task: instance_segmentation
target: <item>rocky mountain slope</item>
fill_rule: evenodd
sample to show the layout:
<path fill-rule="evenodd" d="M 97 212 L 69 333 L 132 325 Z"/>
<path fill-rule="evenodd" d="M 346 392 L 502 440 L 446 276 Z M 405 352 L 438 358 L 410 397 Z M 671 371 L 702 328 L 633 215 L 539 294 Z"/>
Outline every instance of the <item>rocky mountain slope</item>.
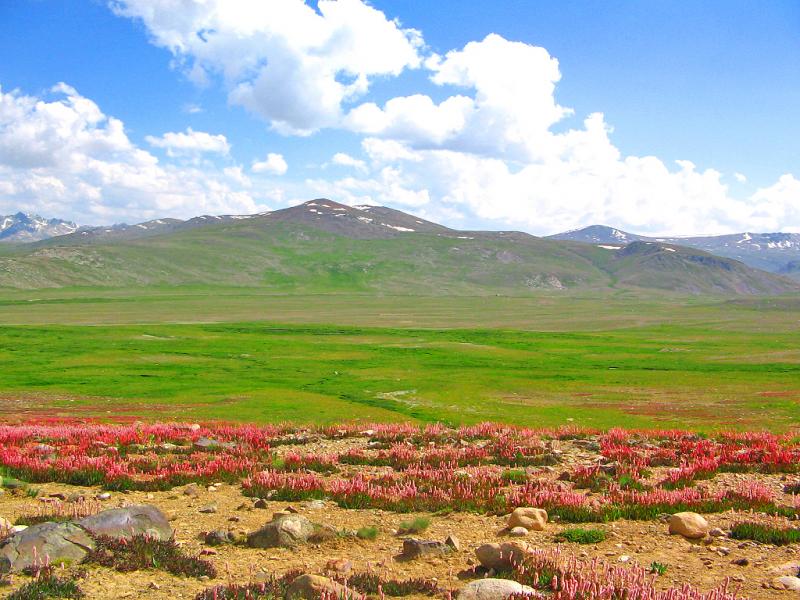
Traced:
<path fill-rule="evenodd" d="M 0 242 L 7 242 L 22 243 L 36 241 L 69 234 L 78 230 L 78 225 L 72 222 L 56 219 L 45 219 L 39 216 L 19 212 L 12 215 L 0 215 Z"/>

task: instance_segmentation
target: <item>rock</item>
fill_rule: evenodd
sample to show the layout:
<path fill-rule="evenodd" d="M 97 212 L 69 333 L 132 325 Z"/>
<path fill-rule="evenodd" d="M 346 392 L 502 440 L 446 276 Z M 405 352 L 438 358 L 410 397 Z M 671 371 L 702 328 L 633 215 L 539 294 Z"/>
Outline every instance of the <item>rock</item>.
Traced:
<path fill-rule="evenodd" d="M 286 600 L 318 600 L 324 596 L 327 598 L 347 598 L 347 591 L 345 587 L 329 578 L 323 576 L 306 574 L 299 577 L 294 580 L 286 591 Z"/>
<path fill-rule="evenodd" d="M 208 532 L 204 537 L 204 543 L 210 546 L 216 546 L 231 543 L 232 541 L 230 532 L 224 529 L 218 529 Z"/>
<path fill-rule="evenodd" d="M 49 557 L 49 562 L 54 565 L 79 563 L 89 551 L 95 549 L 95 543 L 84 529 L 72 523 L 61 523 L 47 522 L 29 527 L 7 539 L 0 548 L 0 573 L 19 572 L 43 561 L 45 557 Z"/>
<path fill-rule="evenodd" d="M 514 581 L 506 579 L 497 579 L 487 578 L 473 581 L 465 586 L 458 594 L 458 600 L 505 600 L 512 595 L 531 595 L 535 594 L 534 589 L 520 584 Z"/>
<path fill-rule="evenodd" d="M 689 539 L 698 539 L 703 538 L 709 533 L 709 525 L 705 518 L 698 514 L 693 512 L 680 512 L 672 515 L 669 520 L 669 534 L 677 534 Z"/>
<path fill-rule="evenodd" d="M 294 507 L 290 505 L 291 506 L 287 506 L 284 510 L 285 512 L 293 514 L 298 514 L 299 512 L 299 510 Z"/>
<path fill-rule="evenodd" d="M 220 448 L 221 446 L 220 442 L 206 437 L 200 437 L 195 441 L 193 445 L 196 449 L 207 450 L 211 450 Z"/>
<path fill-rule="evenodd" d="M 709 531 L 709 536 L 717 538 L 722 537 L 726 537 L 726 535 L 725 531 L 720 528 L 714 528 Z"/>
<path fill-rule="evenodd" d="M 269 507 L 267 501 L 263 499 L 259 498 L 253 504 L 254 508 L 261 509 L 266 509 Z"/>
<path fill-rule="evenodd" d="M 290 514 L 277 518 L 258 530 L 249 534 L 247 538 L 247 545 L 256 548 L 287 547 L 294 547 L 298 545 L 307 543 L 315 533 L 316 529 L 313 523 L 303 516 Z"/>
<path fill-rule="evenodd" d="M 136 535 L 147 535 L 160 540 L 172 539 L 173 531 L 166 517 L 157 507 L 149 505 L 132 505 L 127 507 L 107 510 L 79 520 L 75 523 L 95 535 L 101 535 L 119 539 L 129 539 Z"/>
<path fill-rule="evenodd" d="M 332 559 L 327 562 L 325 569 L 327 572 L 345 575 L 349 574 L 352 570 L 353 564 L 350 560 L 344 559 Z"/>
<path fill-rule="evenodd" d="M 107 500 L 111 498 L 111 494 L 108 492 L 102 492 L 96 496 L 97 499 L 102 501 Z"/>
<path fill-rule="evenodd" d="M 450 534 L 444 541 L 445 544 L 455 551 L 460 551 L 460 540 L 454 535 Z"/>
<path fill-rule="evenodd" d="M 307 509 L 313 510 L 317 510 L 324 509 L 326 505 L 325 500 L 315 499 L 313 500 L 307 501 L 302 504 Z"/>
<path fill-rule="evenodd" d="M 192 498 L 196 498 L 200 496 L 200 492 L 199 488 L 196 484 L 192 483 L 186 486 L 183 490 L 184 495 L 188 496 Z"/>
<path fill-rule="evenodd" d="M 189 429 L 192 431 L 196 431 L 200 430 L 201 426 L 198 424 L 193 424 L 189 426 Z"/>
<path fill-rule="evenodd" d="M 513 537 L 526 537 L 529 533 L 528 529 L 523 527 L 519 526 L 513 528 L 509 531 L 509 535 Z"/>
<path fill-rule="evenodd" d="M 800 577 L 792 576 L 782 576 L 773 580 L 772 587 L 779 590 L 800 591 Z"/>
<path fill-rule="evenodd" d="M 528 545 L 523 542 L 505 542 L 501 543 L 491 543 L 482 545 L 474 551 L 479 561 L 484 567 L 498 571 L 507 570 L 511 568 L 512 564 L 520 561 L 528 549 Z"/>
<path fill-rule="evenodd" d="M 212 514 L 217 512 L 218 508 L 216 503 L 211 503 L 203 506 L 198 509 L 198 512 L 205 514 Z"/>
<path fill-rule="evenodd" d="M 744 558 L 740 558 L 732 560 L 731 563 L 732 564 L 739 566 L 747 566 L 751 563 L 748 559 L 743 557 Z"/>
<path fill-rule="evenodd" d="M 523 527 L 530 531 L 543 531 L 547 522 L 548 518 L 547 512 L 542 509 L 530 507 L 519 507 L 512 512 L 507 522 L 507 526 L 510 530 L 516 527 Z"/>
<path fill-rule="evenodd" d="M 419 540 L 414 538 L 408 538 L 403 541 L 402 557 L 409 559 L 413 559 L 431 555 L 443 555 L 452 552 L 453 548 L 443 542 Z"/>

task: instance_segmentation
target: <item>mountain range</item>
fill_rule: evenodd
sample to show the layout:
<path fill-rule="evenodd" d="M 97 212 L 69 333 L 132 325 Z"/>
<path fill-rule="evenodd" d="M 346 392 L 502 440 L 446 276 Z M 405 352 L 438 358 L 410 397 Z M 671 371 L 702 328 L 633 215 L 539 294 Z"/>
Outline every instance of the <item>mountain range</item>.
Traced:
<path fill-rule="evenodd" d="M 517 231 L 458 231 L 397 210 L 376 206 L 349 206 L 320 198 L 290 208 L 254 215 L 202 216 L 187 220 L 161 219 L 129 226 L 78 228 L 67 234 L 32 243 L 4 245 L 0 251 L 0 287 L 28 289 L 71 286 L 212 285 L 260 286 L 282 293 L 362 292 L 366 293 L 458 295 L 526 294 L 534 290 L 664 290 L 693 294 L 776 294 L 800 291 L 800 284 L 792 279 L 747 266 L 741 262 L 669 241 L 629 239 L 580 241 L 540 238 Z"/>
<path fill-rule="evenodd" d="M 12 215 L 0 216 L 0 242 L 17 242 L 21 243 L 37 241 L 73 233 L 79 229 L 78 225 L 72 222 L 59 219 L 45 219 L 39 216 L 19 212 Z"/>
<path fill-rule="evenodd" d="M 550 239 L 573 241 L 616 248 L 635 241 L 673 244 L 700 249 L 719 256 L 735 259 L 753 267 L 776 273 L 793 275 L 800 278 L 800 233 L 746 233 L 712 236 L 654 238 L 639 235 L 602 225 L 595 225 L 554 235 Z"/>

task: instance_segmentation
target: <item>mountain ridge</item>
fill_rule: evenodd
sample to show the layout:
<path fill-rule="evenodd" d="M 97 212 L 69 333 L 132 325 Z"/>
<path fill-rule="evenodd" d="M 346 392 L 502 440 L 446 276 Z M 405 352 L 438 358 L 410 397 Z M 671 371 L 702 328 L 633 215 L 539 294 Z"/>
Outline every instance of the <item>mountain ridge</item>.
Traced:
<path fill-rule="evenodd" d="M 749 266 L 770 272 L 794 275 L 798 270 L 794 267 L 800 259 L 800 233 L 786 233 L 782 232 L 766 233 L 747 232 L 712 236 L 669 236 L 656 237 L 639 235 L 604 225 L 592 225 L 580 229 L 576 229 L 548 236 L 549 239 L 578 242 L 599 245 L 626 244 L 635 241 L 644 241 L 675 244 L 700 249 L 721 256 L 741 261 Z"/>
<path fill-rule="evenodd" d="M 126 227 L 80 230 L 61 237 L 6 248 L 0 255 L 0 287 L 27 288 L 90 286 L 118 287 L 148 285 L 174 286 L 204 284 L 259 286 L 282 292 L 357 292 L 387 294 L 400 293 L 447 295 L 527 294 L 537 290 L 657 289 L 689 294 L 778 294 L 799 291 L 800 285 L 789 279 L 750 268 L 739 262 L 675 244 L 637 242 L 613 248 L 537 237 L 514 231 L 459 231 L 392 208 L 373 206 L 352 207 L 326 199 L 315 199 L 292 207 L 253 215 L 203 216 L 185 221 L 161 219 Z"/>

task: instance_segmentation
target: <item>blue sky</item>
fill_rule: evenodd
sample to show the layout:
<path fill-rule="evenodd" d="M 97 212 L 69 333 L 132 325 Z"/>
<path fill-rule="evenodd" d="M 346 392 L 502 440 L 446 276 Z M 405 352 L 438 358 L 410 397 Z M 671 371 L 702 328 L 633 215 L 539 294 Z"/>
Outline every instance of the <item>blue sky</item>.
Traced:
<path fill-rule="evenodd" d="M 204 13 L 187 0 L 122 0 L 116 1 L 20 0 L 0 5 L 0 75 L 5 111 L 0 113 L 0 213 L 27 210 L 94 223 L 219 212 L 256 212 L 323 195 L 345 202 L 386 204 L 460 227 L 511 228 L 543 233 L 600 222 L 646 233 L 712 233 L 748 229 L 800 230 L 800 5 L 796 2 L 532 2 L 501 0 L 489 3 L 342 0 L 328 3 L 275 0 L 272 15 L 255 15 L 253 2 L 207 2 Z M 310 27 L 326 42 L 315 47 L 305 37 Z M 336 84 L 352 84 L 360 74 L 365 85 L 336 90 Z M 80 108 L 93 103 L 101 118 Z M 299 64 L 276 75 L 275 67 Z M 124 140 L 109 121 L 119 121 Z M 69 86 L 53 93 L 59 81 Z"/>

